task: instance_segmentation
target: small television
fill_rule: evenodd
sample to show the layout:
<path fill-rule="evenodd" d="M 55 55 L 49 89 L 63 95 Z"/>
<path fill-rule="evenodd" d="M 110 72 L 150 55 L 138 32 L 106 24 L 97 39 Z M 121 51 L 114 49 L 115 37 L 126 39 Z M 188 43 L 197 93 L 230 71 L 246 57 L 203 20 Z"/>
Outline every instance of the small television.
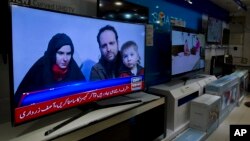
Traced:
<path fill-rule="evenodd" d="M 208 21 L 207 36 L 207 42 L 212 43 L 221 43 L 222 39 L 222 21 L 212 17 L 208 17 Z"/>
<path fill-rule="evenodd" d="M 193 71 L 196 71 L 204 68 L 205 66 L 204 62 L 204 57 L 200 54 L 203 53 L 202 49 L 205 44 L 204 37 L 202 34 L 197 34 L 196 32 L 186 29 L 188 30 L 182 29 L 173 29 L 171 34 L 172 46 L 171 53 L 172 51 L 172 76 L 176 76 Z"/>
<path fill-rule="evenodd" d="M 148 23 L 149 18 L 148 20 L 149 9 L 146 7 L 139 5 L 123 0 L 119 1 L 115 0 L 97 0 L 97 17 L 114 20 L 131 22 L 138 23 Z"/>
<path fill-rule="evenodd" d="M 108 58 L 113 58 L 109 46 L 118 43 L 118 55 L 121 51 L 121 47 L 128 42 L 133 42 L 138 46 L 137 53 L 140 59 L 140 69 L 144 69 L 145 25 L 105 20 L 101 19 L 54 11 L 23 6 L 10 3 L 11 21 L 11 38 L 10 73 L 11 83 L 12 121 L 14 127 L 26 122 L 31 121 L 50 114 L 74 107 L 87 105 L 103 99 L 107 99 L 113 97 L 143 90 L 144 88 L 144 74 L 143 70 L 140 74 L 122 76 L 118 74 L 111 78 L 99 80 L 95 80 L 91 79 L 91 70 L 99 61 L 101 57 L 101 52 L 106 52 L 100 48 L 106 49 Z M 118 36 L 116 39 L 99 46 L 97 39 L 99 30 L 107 25 L 113 27 L 116 31 Z M 108 65 L 118 72 L 122 69 L 123 63 L 121 55 L 119 65 Z M 99 40 L 105 40 L 104 37 Z M 100 68 L 101 72 L 104 69 Z"/>
<path fill-rule="evenodd" d="M 222 45 L 229 45 L 230 37 L 230 30 L 225 28 L 223 30 Z"/>
<path fill-rule="evenodd" d="M 215 75 L 216 77 L 220 77 L 224 76 L 224 69 L 225 63 L 225 59 L 224 55 L 219 55 L 215 56 L 212 56 L 211 58 L 210 69 L 210 73 L 211 75 Z"/>

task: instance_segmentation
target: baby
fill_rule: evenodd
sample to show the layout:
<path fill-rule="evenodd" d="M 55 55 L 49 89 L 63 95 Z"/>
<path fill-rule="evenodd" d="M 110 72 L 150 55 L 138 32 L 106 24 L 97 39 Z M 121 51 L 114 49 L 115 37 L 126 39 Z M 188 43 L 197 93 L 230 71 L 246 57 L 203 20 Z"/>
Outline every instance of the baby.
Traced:
<path fill-rule="evenodd" d="M 123 64 L 120 70 L 120 77 L 134 76 L 143 75 L 144 73 L 144 68 L 138 64 L 140 64 L 140 57 L 138 52 L 138 48 L 137 44 L 133 41 L 128 41 L 124 43 L 121 48 L 121 53 Z"/>

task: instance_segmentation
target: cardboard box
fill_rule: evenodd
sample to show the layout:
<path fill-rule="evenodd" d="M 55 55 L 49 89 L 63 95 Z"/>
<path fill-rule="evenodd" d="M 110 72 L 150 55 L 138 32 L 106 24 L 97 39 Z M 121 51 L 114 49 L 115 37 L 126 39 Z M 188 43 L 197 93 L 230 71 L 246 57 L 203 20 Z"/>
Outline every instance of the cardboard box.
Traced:
<path fill-rule="evenodd" d="M 196 129 L 206 132 L 210 132 L 217 127 L 218 127 L 219 122 L 218 121 L 219 117 L 220 105 L 220 96 L 213 95 L 207 94 L 205 94 L 191 101 L 190 118 L 190 127 Z"/>

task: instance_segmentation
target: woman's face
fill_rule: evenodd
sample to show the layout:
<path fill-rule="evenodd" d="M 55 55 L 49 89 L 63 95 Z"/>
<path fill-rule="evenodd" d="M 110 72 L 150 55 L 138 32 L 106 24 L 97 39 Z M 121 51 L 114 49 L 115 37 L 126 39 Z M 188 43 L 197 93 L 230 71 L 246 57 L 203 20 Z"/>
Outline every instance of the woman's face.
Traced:
<path fill-rule="evenodd" d="M 70 45 L 65 45 L 61 47 L 56 53 L 56 64 L 62 69 L 63 69 L 67 68 L 72 56 L 71 48 Z"/>

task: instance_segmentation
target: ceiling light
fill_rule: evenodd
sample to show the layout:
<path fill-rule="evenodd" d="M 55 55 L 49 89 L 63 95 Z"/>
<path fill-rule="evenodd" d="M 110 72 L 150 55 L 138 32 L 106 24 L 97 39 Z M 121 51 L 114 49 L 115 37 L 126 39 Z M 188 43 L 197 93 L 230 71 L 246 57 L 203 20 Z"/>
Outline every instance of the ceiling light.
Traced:
<path fill-rule="evenodd" d="M 245 4 L 240 0 L 234 0 L 238 5 L 239 6 L 246 11 L 247 11 L 247 7 L 246 4 Z"/>
<path fill-rule="evenodd" d="M 127 19 L 131 19 L 132 17 L 132 15 L 128 13 L 126 13 L 125 15 L 124 13 L 124 18 Z"/>
<path fill-rule="evenodd" d="M 140 16 L 140 19 L 146 19 L 146 17 L 144 16 Z"/>
<path fill-rule="evenodd" d="M 192 4 L 192 1 L 190 0 L 184 0 L 190 4 Z"/>
<path fill-rule="evenodd" d="M 115 5 L 120 6 L 122 5 L 122 2 L 117 1 L 116 3 L 115 1 Z"/>

